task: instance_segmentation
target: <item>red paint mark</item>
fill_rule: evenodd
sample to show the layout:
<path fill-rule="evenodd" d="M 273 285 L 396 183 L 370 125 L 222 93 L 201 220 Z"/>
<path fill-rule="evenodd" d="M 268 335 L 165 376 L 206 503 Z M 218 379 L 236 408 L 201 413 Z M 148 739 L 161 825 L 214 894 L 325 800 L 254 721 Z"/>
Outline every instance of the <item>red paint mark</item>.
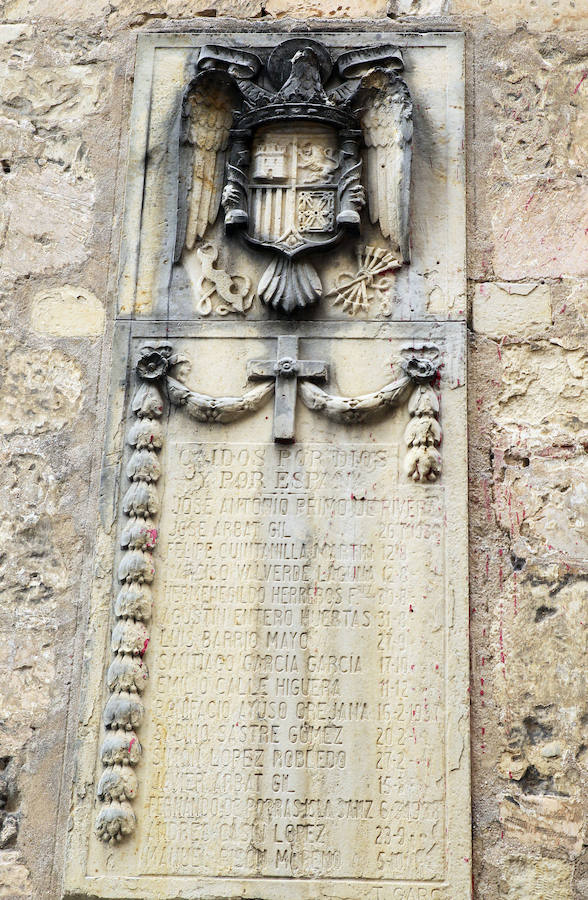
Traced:
<path fill-rule="evenodd" d="M 588 70 L 582 73 L 582 76 L 580 80 L 574 89 L 573 94 L 576 94 L 580 88 L 585 79 L 588 77 Z"/>
<path fill-rule="evenodd" d="M 486 479 L 482 479 L 482 484 L 484 496 L 484 500 L 486 511 L 487 521 L 490 522 L 492 521 L 491 507 L 490 498 L 488 492 L 488 485 Z"/>
<path fill-rule="evenodd" d="M 534 191 L 529 198 L 524 208 L 526 210 L 527 210 L 533 199 L 535 195 Z"/>
<path fill-rule="evenodd" d="M 559 314 L 563 314 L 565 311 L 567 307 L 567 304 L 564 304 L 561 309 Z M 586 229 L 585 230 L 585 234 L 588 233 L 588 228 Z"/>
<path fill-rule="evenodd" d="M 149 537 L 147 544 L 148 549 L 153 549 L 157 543 L 158 532 L 156 528 L 151 528 L 153 529 L 148 529 L 147 533 Z"/>
<path fill-rule="evenodd" d="M 139 654 L 142 658 L 144 655 L 147 649 L 149 642 L 150 638 L 146 638 L 142 649 Z"/>
<path fill-rule="evenodd" d="M 504 604 L 500 603 L 499 633 L 500 658 L 502 663 L 505 664 L 504 642 L 503 639 L 503 605 Z M 503 667 L 503 675 L 506 679 L 505 669 Z"/>
<path fill-rule="evenodd" d="M 136 739 L 134 736 L 130 741 L 128 748 L 128 753 L 130 754 L 132 747 L 136 740 Z"/>
<path fill-rule="evenodd" d="M 414 612 L 412 605 L 411 603 L 409 606 L 409 612 Z"/>

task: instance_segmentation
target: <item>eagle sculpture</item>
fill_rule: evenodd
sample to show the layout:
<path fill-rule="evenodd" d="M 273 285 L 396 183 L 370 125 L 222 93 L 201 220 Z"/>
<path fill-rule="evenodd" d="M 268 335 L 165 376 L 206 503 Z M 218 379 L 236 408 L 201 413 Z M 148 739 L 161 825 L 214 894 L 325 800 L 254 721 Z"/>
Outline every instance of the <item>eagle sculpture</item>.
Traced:
<path fill-rule="evenodd" d="M 412 129 L 412 103 L 408 88 L 401 76 L 404 67 L 401 52 L 390 44 L 344 52 L 334 62 L 327 48 L 319 42 L 296 37 L 278 44 L 264 63 L 253 53 L 215 45 L 202 47 L 194 76 L 186 91 L 182 108 L 178 210 L 175 249 L 176 260 L 203 238 L 223 207 L 225 230 L 240 233 L 252 248 L 272 251 L 272 259 L 260 281 L 257 292 L 263 302 L 288 313 L 317 301 L 322 293 L 321 281 L 309 257 L 338 243 L 349 233 L 360 232 L 364 206 L 372 224 L 377 223 L 399 265 L 409 262 L 409 211 Z"/>

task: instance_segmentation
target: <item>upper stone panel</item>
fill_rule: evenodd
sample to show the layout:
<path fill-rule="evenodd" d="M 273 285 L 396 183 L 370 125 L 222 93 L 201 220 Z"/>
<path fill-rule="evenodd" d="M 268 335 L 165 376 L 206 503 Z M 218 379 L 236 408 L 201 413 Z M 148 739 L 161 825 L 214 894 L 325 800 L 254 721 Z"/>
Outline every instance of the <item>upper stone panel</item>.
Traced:
<path fill-rule="evenodd" d="M 389 320 L 465 318 L 465 246 L 463 37 L 456 34 L 365 33 L 361 34 L 238 34 L 192 35 L 145 34 L 139 38 L 121 264 L 120 314 L 161 319 L 242 318 L 262 320 L 303 313 L 305 318 Z"/>

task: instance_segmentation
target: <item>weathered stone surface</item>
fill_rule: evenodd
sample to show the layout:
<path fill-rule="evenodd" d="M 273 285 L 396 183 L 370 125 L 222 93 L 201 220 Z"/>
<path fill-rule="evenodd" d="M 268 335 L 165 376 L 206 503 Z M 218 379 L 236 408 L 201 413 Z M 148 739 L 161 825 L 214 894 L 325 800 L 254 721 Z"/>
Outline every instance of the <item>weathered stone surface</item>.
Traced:
<path fill-rule="evenodd" d="M 391 18 L 439 16 L 448 12 L 451 0 L 389 0 L 388 5 L 388 14 Z"/>
<path fill-rule="evenodd" d="M 473 300 L 472 315 L 472 324 L 475 332 L 492 336 L 536 333 L 552 322 L 550 285 L 533 283 L 522 284 L 496 283 L 483 283 L 476 286 Z"/>
<path fill-rule="evenodd" d="M 584 100 L 588 86 L 585 76 L 588 60 L 582 39 L 572 35 L 546 35 L 533 39 L 523 30 L 502 39 L 494 32 L 487 33 L 478 44 L 478 61 L 484 72 L 476 92 L 475 120 L 475 145 L 481 172 L 486 168 L 491 174 L 491 181 L 478 193 L 475 207 L 476 227 L 470 247 L 476 251 L 472 259 L 474 270 L 484 281 L 490 273 L 499 279 L 528 280 L 586 274 L 588 248 L 584 175 L 587 119 Z"/>
<path fill-rule="evenodd" d="M 528 28 L 539 33 L 564 28 L 583 28 L 588 24 L 588 14 L 583 4 L 572 0 L 490 0 L 449 0 L 448 9 L 441 10 L 470 17 L 478 17 L 501 29 L 513 30 L 518 27 Z"/>
<path fill-rule="evenodd" d="M 298 18 L 311 17 L 340 18 L 385 17 L 387 12 L 387 0 L 352 0 L 348 2 L 337 0 L 320 0 L 320 2 L 305 2 L 305 0 L 294 0 L 290 2 L 286 0 L 268 0 L 264 5 L 266 14 L 277 17 L 291 17 Z"/>
<path fill-rule="evenodd" d="M 31 312 L 31 324 L 35 331 L 60 337 L 99 336 L 103 333 L 105 313 L 103 304 L 95 295 L 83 289 L 66 285 L 62 288 L 41 292 L 34 300 Z"/>
<path fill-rule="evenodd" d="M 580 805 L 572 803 L 558 796 L 549 797 L 529 795 L 518 799 L 507 798 L 500 806 L 501 819 L 507 833 L 521 843 L 540 848 L 543 853 L 549 853 L 550 849 L 556 846 L 574 858 L 578 856 L 582 849 L 584 838 L 583 812 Z M 561 755 L 561 745 L 554 742 L 544 747 L 543 756 Z"/>
<path fill-rule="evenodd" d="M 58 431 L 75 419 L 82 403 L 83 380 L 79 364 L 59 350 L 27 350 L 12 346 L 7 341 L 4 378 L 0 390 L 2 406 L 0 413 L 0 425 L 5 434 L 35 434 Z"/>
<path fill-rule="evenodd" d="M 560 278 L 571 275 L 587 275 L 588 268 L 588 186 L 565 180 L 550 182 L 535 181 L 513 186 L 501 199 L 493 216 L 494 244 L 493 268 L 499 278 L 515 280 L 519 279 L 545 277 Z"/>
<path fill-rule="evenodd" d="M 10 900 L 17 897 L 17 900 L 33 900 L 33 892 L 29 874 L 26 868 L 20 860 L 20 855 L 17 851 L 11 850 L 12 851 L 3 850 L 0 854 L 0 897 L 4 897 Z"/>

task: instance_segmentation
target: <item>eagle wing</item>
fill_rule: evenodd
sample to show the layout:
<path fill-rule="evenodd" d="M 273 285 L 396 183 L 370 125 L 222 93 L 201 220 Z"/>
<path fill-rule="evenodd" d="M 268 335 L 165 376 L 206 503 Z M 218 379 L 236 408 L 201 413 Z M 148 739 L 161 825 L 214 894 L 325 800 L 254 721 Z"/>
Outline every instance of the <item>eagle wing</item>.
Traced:
<path fill-rule="evenodd" d="M 363 83 L 363 87 L 375 89 L 368 92 L 370 102 L 362 109 L 361 122 L 365 146 L 364 157 L 365 185 L 367 189 L 368 209 L 371 223 L 379 222 L 382 235 L 389 239 L 398 252 L 403 262 L 410 262 L 409 233 L 409 212 L 412 139 L 412 103 L 407 85 L 397 74 L 380 69 L 373 70 Z"/>
<path fill-rule="evenodd" d="M 177 229 L 176 236 L 175 259 L 179 259 L 184 248 L 191 250 L 197 240 L 203 237 L 208 226 L 214 223 L 218 215 L 223 187 L 225 159 L 233 115 L 230 91 L 224 83 L 216 83 L 211 79 L 203 78 L 198 80 L 189 92 L 184 103 L 180 147 L 180 162 Z"/>

